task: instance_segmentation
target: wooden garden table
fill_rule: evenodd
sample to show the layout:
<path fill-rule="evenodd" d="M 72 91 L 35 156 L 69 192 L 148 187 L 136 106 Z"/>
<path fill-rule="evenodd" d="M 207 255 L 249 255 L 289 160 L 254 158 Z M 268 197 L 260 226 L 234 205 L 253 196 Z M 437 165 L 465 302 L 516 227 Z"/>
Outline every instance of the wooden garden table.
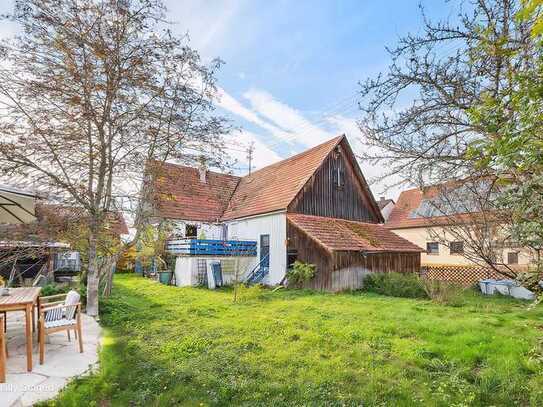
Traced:
<path fill-rule="evenodd" d="M 34 323 L 34 307 L 40 294 L 41 288 L 39 287 L 31 287 L 27 288 L 10 288 L 10 296 L 0 296 L 0 312 L 21 311 L 25 311 L 25 330 L 26 340 L 27 362 L 27 368 L 28 372 L 31 372 L 33 367 L 32 358 L 32 334 Z"/>

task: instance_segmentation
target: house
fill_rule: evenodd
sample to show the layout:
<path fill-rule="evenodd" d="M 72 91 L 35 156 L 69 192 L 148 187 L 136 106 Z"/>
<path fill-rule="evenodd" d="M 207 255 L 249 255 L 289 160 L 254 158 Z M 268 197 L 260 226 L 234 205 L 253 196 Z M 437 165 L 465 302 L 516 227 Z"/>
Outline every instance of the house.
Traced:
<path fill-rule="evenodd" d="M 38 194 L 17 189 L 4 185 L 0 185 L 0 276 L 7 280 L 17 277 L 17 281 L 21 282 L 26 278 L 33 278 L 42 271 L 47 275 L 47 269 L 53 267 L 55 255 L 59 250 L 65 250 L 70 246 L 50 239 L 44 239 L 37 226 L 36 204 L 39 198 Z"/>
<path fill-rule="evenodd" d="M 387 221 L 395 205 L 395 201 L 391 199 L 387 199 L 384 197 L 382 195 L 377 203 L 381 212 L 382 215 L 385 221 Z"/>
<path fill-rule="evenodd" d="M 478 213 L 475 205 L 470 204 L 469 194 L 464 193 L 453 195 L 454 188 L 444 185 L 434 185 L 423 190 L 418 188 L 408 190 L 401 193 L 396 204 L 387 221 L 385 226 L 396 234 L 417 245 L 426 249 L 421 258 L 422 266 L 475 266 L 473 262 L 464 256 L 466 241 L 459 240 L 459 234 L 451 234 L 451 225 L 453 221 L 465 224 L 468 231 L 470 223 Z M 524 267 L 530 263 L 532 259 L 530 251 L 519 247 L 513 242 L 508 242 L 505 238 L 503 243 L 498 247 L 503 247 L 502 259 L 504 263 L 512 268 Z M 448 245 L 445 245 L 437 241 L 436 236 L 446 236 Z M 457 203 L 459 199 L 454 196 L 460 196 L 467 202 Z M 447 200 L 441 197 L 446 193 L 450 194 Z M 462 188 L 461 183 L 454 183 L 458 184 L 457 189 Z"/>
<path fill-rule="evenodd" d="M 152 201 L 147 205 L 153 207 L 154 223 L 167 220 L 175 225 L 174 238 L 192 238 L 188 244 L 179 241 L 176 273 L 183 284 L 195 284 L 197 280 L 194 276 L 206 253 L 198 242 L 209 245 L 223 254 L 240 257 L 246 280 L 273 285 L 283 283 L 288 268 L 297 260 L 316 264 L 316 277 L 307 285 L 314 288 L 334 291 L 360 287 L 363 275 L 368 272 L 385 271 L 418 271 L 422 249 L 391 232 L 382 225 L 384 219 L 345 136 L 340 136 L 294 156 L 241 177 L 172 164 L 153 163 L 155 170 L 152 182 Z M 248 242 L 241 255 L 233 249 L 240 246 L 238 242 Z"/>
<path fill-rule="evenodd" d="M 76 223 L 81 219 L 76 208 L 50 204 L 43 201 L 38 195 L 1 185 L 0 190 L 0 275 L 5 279 L 14 279 L 23 284 L 25 279 L 34 280 L 39 274 L 52 278 L 53 274 L 58 277 L 61 273 L 72 273 L 80 271 L 81 262 L 79 253 L 69 249 L 70 245 L 64 241 L 61 236 L 69 228 L 76 230 Z M 109 220 L 110 231 L 114 239 L 119 239 L 121 234 L 127 234 L 128 230 L 121 213 L 112 213 Z"/>

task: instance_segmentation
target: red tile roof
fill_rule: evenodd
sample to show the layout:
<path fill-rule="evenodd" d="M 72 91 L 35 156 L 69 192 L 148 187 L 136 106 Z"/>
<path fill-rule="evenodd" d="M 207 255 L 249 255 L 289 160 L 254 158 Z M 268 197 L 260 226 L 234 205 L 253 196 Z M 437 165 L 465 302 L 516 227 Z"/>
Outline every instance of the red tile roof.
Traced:
<path fill-rule="evenodd" d="M 404 239 L 385 228 L 383 225 L 351 221 L 340 219 L 289 213 L 287 216 L 289 223 L 303 232 L 326 249 L 330 251 L 354 251 L 377 252 L 421 252 L 425 250 Z"/>
<path fill-rule="evenodd" d="M 198 169 L 174 164 L 153 162 L 154 166 L 159 165 L 163 167 L 154 172 L 154 183 L 156 215 L 162 218 L 209 222 L 237 219 L 250 216 L 285 210 L 333 150 L 346 138 L 342 135 L 294 156 L 256 171 L 244 177 L 238 177 L 208 171 L 208 180 L 206 184 L 200 182 Z M 363 186 L 368 194 L 370 203 L 375 202 L 363 176 L 355 162 L 356 168 L 359 172 Z M 378 206 L 374 203 L 373 208 L 377 216 L 381 216 Z"/>
<path fill-rule="evenodd" d="M 420 206 L 424 195 L 421 189 L 416 188 L 401 192 L 395 206 L 391 212 L 386 223 L 387 228 L 418 227 L 429 225 L 428 219 L 422 218 L 409 218 L 410 214 Z M 428 197 L 428 193 L 427 191 L 426 197 Z"/>
<path fill-rule="evenodd" d="M 438 196 L 444 189 L 461 185 L 462 181 L 451 181 L 443 184 L 430 186 L 423 189 L 416 188 L 404 191 L 401 193 L 395 206 L 391 212 L 387 221 L 385 227 L 389 229 L 416 228 L 420 227 L 443 226 L 451 224 L 452 222 L 457 223 L 461 222 L 470 223 L 478 218 L 478 213 L 462 213 L 438 216 L 418 217 L 410 217 L 413 212 L 419 208 L 423 200 L 429 200 Z"/>
<path fill-rule="evenodd" d="M 0 224 L 0 241 L 19 241 L 39 243 L 55 242 L 64 238 L 63 234 L 72 226 L 84 221 L 85 214 L 82 209 L 75 207 L 43 203 L 38 203 L 35 208 L 36 216 L 36 220 L 32 222 L 23 224 Z M 127 225 L 121 212 L 110 212 L 108 216 L 108 224 L 109 230 L 113 235 L 118 236 L 129 233 Z"/>
<path fill-rule="evenodd" d="M 259 170 L 241 179 L 222 218 L 224 220 L 234 219 L 281 210 L 285 210 L 292 201 L 329 154 L 346 136 L 342 135 L 287 159 Z"/>
<path fill-rule="evenodd" d="M 46 203 L 40 203 L 36 205 L 36 218 L 43 228 L 47 229 L 47 233 L 51 233 L 53 229 L 60 230 L 66 227 L 71 223 L 78 223 L 86 221 L 86 215 L 85 210 L 79 207 Z M 112 233 L 116 235 L 121 235 L 130 234 L 123 213 L 119 211 L 109 211 L 106 217 L 106 228 Z"/>
<path fill-rule="evenodd" d="M 199 170 L 195 168 L 168 163 L 153 162 L 153 165 L 161 167 L 156 172 L 161 175 L 154 178 L 154 190 L 157 215 L 164 218 L 208 222 L 216 222 L 222 215 L 238 183 L 240 178 L 236 176 L 207 171 L 206 183 L 201 182 Z"/>

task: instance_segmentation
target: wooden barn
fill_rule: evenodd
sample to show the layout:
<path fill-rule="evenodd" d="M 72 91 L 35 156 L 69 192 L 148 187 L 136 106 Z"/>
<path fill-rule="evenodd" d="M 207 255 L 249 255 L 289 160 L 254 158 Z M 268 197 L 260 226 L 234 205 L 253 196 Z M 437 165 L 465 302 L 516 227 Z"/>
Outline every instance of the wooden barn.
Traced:
<path fill-rule="evenodd" d="M 364 274 L 371 272 L 419 272 L 421 248 L 383 228 L 384 219 L 345 136 L 340 136 L 294 156 L 242 177 L 228 176 L 199 169 L 168 164 L 163 165 L 154 181 L 156 221 L 168 220 L 179 226 L 175 233 L 177 240 L 170 245 L 179 257 L 176 269 L 177 280 L 193 284 L 198 263 L 205 265 L 208 248 L 236 245 L 245 240 L 258 247 L 252 258 L 242 260 L 248 270 L 242 270 L 246 282 L 273 285 L 284 283 L 288 268 L 297 260 L 316 264 L 316 276 L 307 286 L 321 290 L 339 290 L 360 288 Z M 189 244 L 200 254 L 201 259 L 189 259 L 195 255 L 182 249 Z"/>

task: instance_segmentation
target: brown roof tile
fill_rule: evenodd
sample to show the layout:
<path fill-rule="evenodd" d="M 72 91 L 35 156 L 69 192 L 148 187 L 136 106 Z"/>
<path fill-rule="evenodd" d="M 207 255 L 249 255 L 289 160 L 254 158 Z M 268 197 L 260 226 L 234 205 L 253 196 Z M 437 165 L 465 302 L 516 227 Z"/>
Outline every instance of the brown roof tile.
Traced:
<path fill-rule="evenodd" d="M 155 166 L 159 164 L 160 168 L 157 172 L 161 175 L 154 178 L 154 189 L 157 215 L 164 218 L 208 222 L 216 222 L 222 215 L 238 183 L 240 178 L 236 176 L 207 171 L 206 184 L 200 181 L 199 169 L 195 168 L 168 163 L 153 162 Z"/>
<path fill-rule="evenodd" d="M 421 204 L 424 200 L 430 200 L 440 195 L 443 191 L 450 190 L 462 185 L 463 182 L 469 182 L 469 180 L 456 180 L 430 186 L 423 189 L 416 188 L 404 191 L 401 193 L 395 206 L 391 212 L 385 226 L 386 228 L 391 229 L 411 228 L 450 225 L 452 222 L 457 223 L 470 223 L 477 219 L 479 215 L 478 213 L 462 213 L 438 216 L 418 217 L 410 217 L 414 211 L 418 209 Z"/>
<path fill-rule="evenodd" d="M 286 209 L 301 189 L 322 163 L 331 151 L 343 140 L 345 136 L 339 136 L 315 147 L 282 161 L 259 170 L 241 179 L 222 218 L 228 220 Z"/>
<path fill-rule="evenodd" d="M 385 228 L 383 225 L 351 221 L 340 219 L 314 216 L 290 213 L 286 216 L 289 222 L 325 248 L 330 251 L 355 251 L 378 252 L 422 252 L 423 249 L 404 239 Z"/>
<path fill-rule="evenodd" d="M 85 213 L 83 209 L 77 207 L 45 203 L 40 203 L 35 206 L 36 220 L 32 222 L 23 224 L 0 224 L 0 241 L 21 241 L 37 243 L 56 242 L 65 238 L 64 233 L 71 227 L 85 221 Z M 130 233 L 124 218 L 121 212 L 110 212 L 108 215 L 108 227 L 111 233 L 116 236 Z"/>
<path fill-rule="evenodd" d="M 424 195 L 421 189 L 416 188 L 401 192 L 395 206 L 391 212 L 385 226 L 389 228 L 411 227 L 424 226 L 428 224 L 428 220 L 423 218 L 418 218 L 410 219 L 409 217 L 412 212 L 419 207 Z"/>

